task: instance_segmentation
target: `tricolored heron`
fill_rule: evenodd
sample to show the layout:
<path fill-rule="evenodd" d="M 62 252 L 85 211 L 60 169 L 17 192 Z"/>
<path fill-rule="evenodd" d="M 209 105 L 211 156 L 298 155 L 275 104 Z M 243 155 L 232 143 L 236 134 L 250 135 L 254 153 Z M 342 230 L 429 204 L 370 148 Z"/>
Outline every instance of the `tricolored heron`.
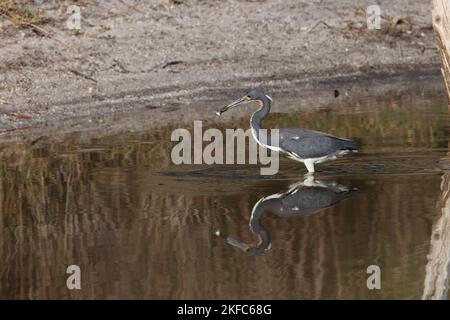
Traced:
<path fill-rule="evenodd" d="M 261 129 L 262 120 L 270 113 L 272 99 L 264 93 L 262 89 L 257 88 L 250 91 L 243 97 L 220 109 L 216 115 L 220 115 L 231 108 L 235 108 L 244 104 L 254 101 L 258 102 L 260 107 L 252 116 L 250 122 L 254 139 L 262 146 L 278 152 L 294 160 L 304 163 L 309 173 L 315 173 L 314 165 L 325 161 L 334 160 L 338 156 L 357 151 L 357 143 L 351 140 L 337 137 L 330 134 L 317 131 L 300 128 L 283 128 L 279 129 L 279 141 L 278 146 L 273 146 L 270 141 L 270 137 L 266 136 Z"/>
<path fill-rule="evenodd" d="M 262 216 L 268 212 L 282 218 L 300 217 L 319 212 L 323 209 L 333 206 L 346 199 L 354 195 L 357 189 L 348 187 L 332 182 L 322 182 L 315 180 L 310 176 L 306 180 L 298 182 L 290 186 L 288 191 L 267 196 L 260 199 L 253 207 L 249 223 L 250 229 L 259 239 L 259 243 L 255 245 L 245 243 L 222 234 L 218 231 L 216 234 L 224 238 L 229 244 L 242 250 L 250 255 L 259 255 L 270 249 L 271 242 L 269 234 L 261 223 Z"/>

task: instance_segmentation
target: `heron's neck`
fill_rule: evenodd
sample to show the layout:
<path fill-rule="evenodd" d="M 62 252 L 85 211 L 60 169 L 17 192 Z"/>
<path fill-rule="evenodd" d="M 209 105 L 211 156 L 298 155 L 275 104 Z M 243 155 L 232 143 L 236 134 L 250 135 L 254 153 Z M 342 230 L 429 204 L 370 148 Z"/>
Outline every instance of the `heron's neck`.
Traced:
<path fill-rule="evenodd" d="M 271 104 L 270 100 L 266 97 L 263 97 L 259 102 L 261 105 L 260 109 L 253 114 L 250 120 L 250 124 L 257 140 L 261 140 L 261 136 L 263 133 L 259 131 L 262 127 L 262 121 L 268 114 L 270 112 Z M 268 142 L 266 135 L 264 140 Z"/>
<path fill-rule="evenodd" d="M 261 224 L 261 219 L 263 215 L 271 209 L 272 205 L 266 202 L 264 198 L 260 199 L 254 206 L 250 218 L 250 229 L 259 239 L 259 243 L 253 247 L 254 254 L 258 254 L 263 252 L 269 248 L 270 244 L 270 238 L 269 234 L 266 230 Z"/>
<path fill-rule="evenodd" d="M 270 199 L 262 198 L 253 206 L 249 224 L 251 232 L 258 237 L 259 241 L 257 245 L 248 244 L 244 242 L 227 237 L 227 241 L 228 243 L 254 255 L 260 254 L 267 250 L 270 246 L 271 242 L 270 236 L 266 229 L 262 226 L 261 221 L 262 216 L 266 213 L 272 213 L 279 214 L 280 208 L 279 202 L 280 203 L 279 199 Z"/>

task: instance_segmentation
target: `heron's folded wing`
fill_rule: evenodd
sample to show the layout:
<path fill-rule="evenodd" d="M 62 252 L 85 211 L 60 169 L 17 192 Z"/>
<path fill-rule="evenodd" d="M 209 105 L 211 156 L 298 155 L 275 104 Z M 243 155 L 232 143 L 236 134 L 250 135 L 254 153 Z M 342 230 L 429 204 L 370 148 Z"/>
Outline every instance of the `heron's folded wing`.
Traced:
<path fill-rule="evenodd" d="M 304 159 L 313 158 L 319 158 L 327 155 L 331 155 L 335 153 L 340 150 L 345 149 L 345 142 L 348 140 L 343 140 L 331 136 L 323 135 L 313 137 L 294 137 L 284 140 L 280 140 L 280 145 L 281 149 L 298 156 Z"/>

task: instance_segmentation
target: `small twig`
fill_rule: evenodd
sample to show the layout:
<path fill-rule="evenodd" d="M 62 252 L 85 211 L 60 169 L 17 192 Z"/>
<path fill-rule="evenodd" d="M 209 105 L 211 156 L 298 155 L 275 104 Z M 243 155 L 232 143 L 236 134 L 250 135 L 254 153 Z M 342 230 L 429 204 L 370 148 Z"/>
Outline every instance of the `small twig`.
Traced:
<path fill-rule="evenodd" d="M 10 104 L 10 103 L 2 99 L 0 99 L 0 104 Z"/>
<path fill-rule="evenodd" d="M 173 60 L 175 61 L 171 61 L 164 63 L 159 64 L 147 70 L 141 71 L 144 72 L 149 72 L 153 71 L 157 69 L 164 69 L 170 66 L 179 64 L 184 63 L 184 61 L 178 60 Z"/>
<path fill-rule="evenodd" d="M 24 25 L 29 27 L 38 33 L 42 34 L 42 35 L 47 37 L 50 38 L 51 36 L 47 31 L 40 27 L 32 23 L 25 22 Z"/>
<path fill-rule="evenodd" d="M 403 57 L 404 57 L 403 50 L 401 45 L 398 46 L 400 51 L 400 56 Z"/>
<path fill-rule="evenodd" d="M 39 136 L 39 137 L 35 139 L 30 142 L 31 145 L 34 145 L 38 142 L 44 138 L 44 136 Z"/>
<path fill-rule="evenodd" d="M 68 70 L 78 76 L 82 77 L 88 80 L 90 80 L 96 83 L 97 83 L 97 80 L 75 69 L 70 69 Z"/>
<path fill-rule="evenodd" d="M 123 73 L 129 73 L 130 71 L 126 68 L 125 68 L 121 62 L 116 59 L 114 59 L 113 62 L 121 69 Z"/>
<path fill-rule="evenodd" d="M 326 27 L 331 29 L 332 27 L 328 24 L 325 22 L 321 20 L 319 21 L 308 31 L 306 32 L 308 33 L 312 32 L 319 24 L 322 24 L 326 26 Z"/>
<path fill-rule="evenodd" d="M 170 66 L 180 64 L 184 62 L 180 60 L 174 60 L 176 61 L 171 61 L 166 63 L 161 66 L 161 69 L 164 69 Z"/>

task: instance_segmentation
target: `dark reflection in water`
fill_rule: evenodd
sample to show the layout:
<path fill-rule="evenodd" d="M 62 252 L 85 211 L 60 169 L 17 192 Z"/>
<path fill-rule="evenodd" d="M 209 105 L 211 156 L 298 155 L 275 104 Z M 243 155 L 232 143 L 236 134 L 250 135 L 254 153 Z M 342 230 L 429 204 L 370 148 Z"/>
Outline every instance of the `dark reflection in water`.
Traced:
<path fill-rule="evenodd" d="M 349 198 L 357 189 L 350 188 L 334 183 L 326 183 L 314 180 L 311 175 L 303 181 L 291 185 L 288 191 L 271 195 L 260 199 L 253 207 L 251 212 L 249 225 L 251 230 L 259 239 L 259 243 L 253 246 L 232 238 L 225 236 L 226 241 L 231 245 L 239 248 L 251 255 L 259 255 L 270 249 L 271 243 L 270 236 L 267 230 L 262 226 L 261 221 L 264 214 L 269 213 L 274 214 L 282 218 L 288 218 L 299 217 L 317 212 L 323 209 L 334 205 L 345 199 Z M 220 231 L 216 234 L 220 235 Z"/>
<path fill-rule="evenodd" d="M 329 132 L 339 136 L 362 137 L 363 150 L 360 154 L 322 165 L 316 179 L 326 185 L 322 192 L 334 192 L 330 183 L 359 189 L 349 199 L 339 202 L 329 197 L 331 205 L 313 214 L 302 215 L 300 219 L 263 215 L 260 222 L 271 235 L 272 249 L 256 256 L 244 254 L 215 235 L 216 229 L 241 243 L 254 243 L 254 235 L 248 227 L 249 215 L 258 199 L 279 192 L 302 178 L 305 172 L 302 165 L 283 158 L 278 176 L 261 178 L 258 166 L 174 166 L 170 160 L 170 135 L 175 125 L 139 133 L 128 133 L 100 138 L 89 138 L 73 135 L 54 142 L 50 136 L 35 143 L 16 143 L 0 146 L 0 298 L 62 299 L 75 298 L 342 298 L 370 299 L 375 298 L 446 298 L 448 294 L 449 220 L 449 120 L 446 102 L 421 96 L 407 96 L 368 101 L 331 111 L 310 113 L 296 112 L 273 114 L 265 125 L 269 127 L 305 127 Z M 69 291 L 66 287 L 66 267 L 72 264 L 80 265 L 82 291 Z M 369 291 L 366 286 L 367 266 L 379 264 L 382 274 L 382 289 Z M 248 118 L 244 118 L 218 127 L 248 127 Z M 292 200 L 291 209 L 306 204 L 291 193 L 284 198 Z M 295 111 L 295 103 L 278 101 Z M 299 187 L 298 192 L 315 189 Z M 317 208 L 325 204 L 316 202 Z"/>

